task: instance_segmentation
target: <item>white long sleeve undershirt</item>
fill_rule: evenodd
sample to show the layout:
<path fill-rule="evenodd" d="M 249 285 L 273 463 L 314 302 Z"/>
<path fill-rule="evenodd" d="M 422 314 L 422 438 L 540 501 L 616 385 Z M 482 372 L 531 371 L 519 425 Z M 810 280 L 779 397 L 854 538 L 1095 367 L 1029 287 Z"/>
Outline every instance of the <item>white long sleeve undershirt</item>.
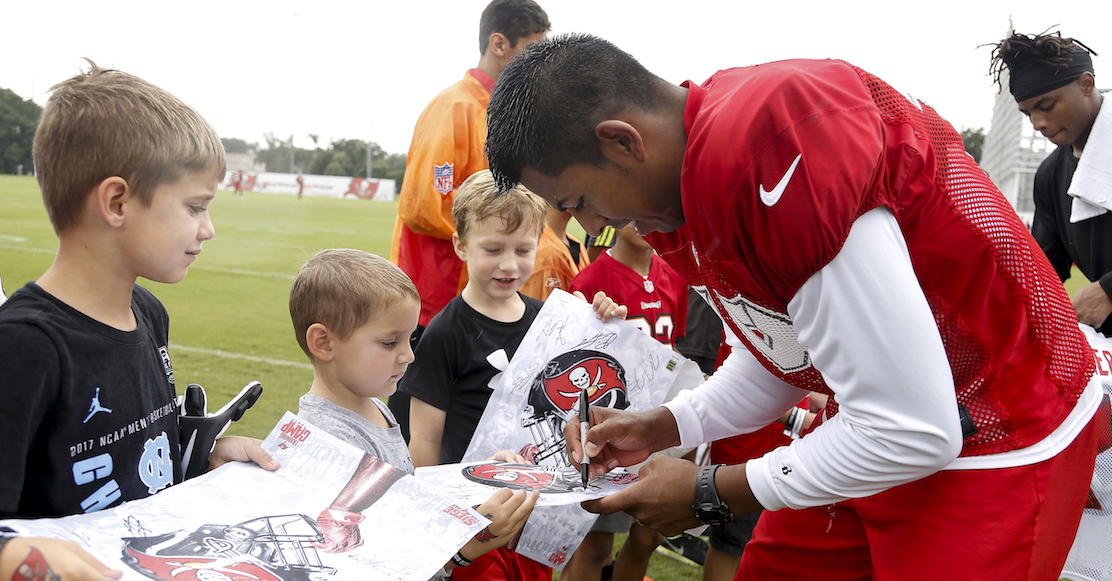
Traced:
<path fill-rule="evenodd" d="M 960 453 L 962 438 L 952 376 L 937 327 L 913 270 L 905 242 L 893 215 L 884 207 L 868 212 L 855 222 L 839 254 L 805 283 L 787 306 L 798 336 L 839 403 L 841 411 L 806 437 L 749 462 L 745 472 L 757 501 L 768 510 L 827 505 L 850 498 L 867 496 L 927 476 L 950 464 Z M 707 383 L 665 404 L 676 418 L 683 447 L 763 428 L 802 398 L 807 392 L 790 386 L 766 370 L 734 337 L 728 339 L 736 349 Z"/>

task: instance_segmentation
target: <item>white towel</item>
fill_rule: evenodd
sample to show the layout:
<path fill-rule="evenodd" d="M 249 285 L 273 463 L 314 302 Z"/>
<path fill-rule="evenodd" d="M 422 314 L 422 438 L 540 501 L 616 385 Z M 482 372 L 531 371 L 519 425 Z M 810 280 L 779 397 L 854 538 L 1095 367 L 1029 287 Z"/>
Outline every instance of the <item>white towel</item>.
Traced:
<path fill-rule="evenodd" d="M 1106 94 L 1088 138 L 1067 193 L 1073 197 L 1070 222 L 1075 223 L 1106 213 L 1112 208 L 1112 107 Z"/>

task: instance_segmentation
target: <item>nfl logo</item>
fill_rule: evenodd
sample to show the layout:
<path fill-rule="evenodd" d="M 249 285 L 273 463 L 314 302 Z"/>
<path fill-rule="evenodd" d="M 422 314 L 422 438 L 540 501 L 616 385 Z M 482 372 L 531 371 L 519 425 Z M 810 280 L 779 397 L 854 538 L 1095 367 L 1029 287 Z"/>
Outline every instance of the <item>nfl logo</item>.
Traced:
<path fill-rule="evenodd" d="M 434 188 L 440 193 L 445 195 L 454 189 L 454 168 L 452 163 L 448 162 L 443 165 L 434 165 Z"/>
<path fill-rule="evenodd" d="M 654 292 L 654 285 L 652 281 L 647 279 L 643 281 L 644 287 L 646 292 L 650 293 Z"/>

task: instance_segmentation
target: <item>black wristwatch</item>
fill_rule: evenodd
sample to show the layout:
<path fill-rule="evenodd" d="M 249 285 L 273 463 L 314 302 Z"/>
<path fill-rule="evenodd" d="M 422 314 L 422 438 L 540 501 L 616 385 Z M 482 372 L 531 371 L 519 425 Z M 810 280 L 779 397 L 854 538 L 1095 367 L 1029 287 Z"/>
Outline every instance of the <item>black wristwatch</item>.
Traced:
<path fill-rule="evenodd" d="M 715 486 L 715 474 L 718 468 L 724 465 L 718 464 L 700 468 L 697 478 L 693 507 L 695 515 L 702 522 L 709 525 L 723 525 L 733 521 L 734 517 L 728 506 L 720 499 Z"/>

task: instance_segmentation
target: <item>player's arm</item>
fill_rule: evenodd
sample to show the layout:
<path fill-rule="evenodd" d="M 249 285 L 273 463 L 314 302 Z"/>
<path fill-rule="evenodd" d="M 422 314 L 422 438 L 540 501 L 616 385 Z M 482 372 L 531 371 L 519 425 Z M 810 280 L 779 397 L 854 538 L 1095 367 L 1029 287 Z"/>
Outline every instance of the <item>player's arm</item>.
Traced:
<path fill-rule="evenodd" d="M 103 581 L 107 579 L 120 579 L 123 575 L 122 571 L 109 568 L 96 559 L 75 543 L 54 539 L 23 537 L 0 537 L 0 580 L 9 581 L 45 579 L 55 581 Z"/>
<path fill-rule="evenodd" d="M 1108 292 L 1112 289 L 1112 272 L 1076 291 L 1071 299 L 1078 321 L 1096 328 L 1102 325 L 1112 312 L 1112 301 Z"/>
<path fill-rule="evenodd" d="M 414 396 L 411 400 L 410 409 L 410 438 L 409 450 L 414 467 L 433 466 L 440 464 L 440 456 L 442 441 L 446 419 L 446 411 L 433 406 L 418 397 Z"/>
<path fill-rule="evenodd" d="M 807 345 L 815 367 L 819 369 L 840 404 L 840 411 L 811 434 L 745 465 L 749 485 L 763 507 L 771 509 L 817 506 L 871 495 L 931 474 L 951 463 L 960 453 L 962 438 L 952 374 L 935 321 L 911 264 L 906 244 L 893 215 L 887 208 L 877 208 L 857 219 L 841 251 L 831 262 L 808 280 L 787 306 L 802 345 Z M 883 289 L 874 285 L 883 279 Z"/>
<path fill-rule="evenodd" d="M 1069 255 L 1064 233 L 1058 232 L 1058 223 L 1054 216 L 1060 205 L 1052 188 L 1053 184 L 1049 172 L 1039 171 L 1034 182 L 1034 199 L 1036 208 L 1031 227 L 1032 234 L 1062 281 L 1070 279 L 1073 262 Z M 1104 274 L 1099 280 L 1090 283 L 1077 290 L 1071 299 L 1077 318 L 1080 322 L 1095 327 L 1100 327 L 1112 312 L 1112 272 Z"/>
<path fill-rule="evenodd" d="M 472 137 L 468 127 L 471 121 L 471 115 L 467 106 L 458 103 L 449 108 L 430 106 L 418 121 L 403 181 L 402 193 L 399 197 L 398 215 L 410 230 L 418 234 L 449 240 L 455 231 L 452 208 L 456 188 L 476 167 L 474 161 L 469 159 L 469 153 L 474 150 L 470 143 Z M 441 172 L 449 171 L 444 164 L 451 164 L 448 186 L 438 189 L 436 167 L 442 167 Z"/>
<path fill-rule="evenodd" d="M 418 344 L 414 354 L 414 360 L 400 382 L 398 390 L 411 396 L 409 417 L 410 425 L 410 455 L 415 467 L 440 465 L 440 456 L 448 409 L 451 405 L 452 387 L 455 382 L 460 351 L 459 338 L 453 323 L 447 319 L 443 311 L 433 318 Z"/>

